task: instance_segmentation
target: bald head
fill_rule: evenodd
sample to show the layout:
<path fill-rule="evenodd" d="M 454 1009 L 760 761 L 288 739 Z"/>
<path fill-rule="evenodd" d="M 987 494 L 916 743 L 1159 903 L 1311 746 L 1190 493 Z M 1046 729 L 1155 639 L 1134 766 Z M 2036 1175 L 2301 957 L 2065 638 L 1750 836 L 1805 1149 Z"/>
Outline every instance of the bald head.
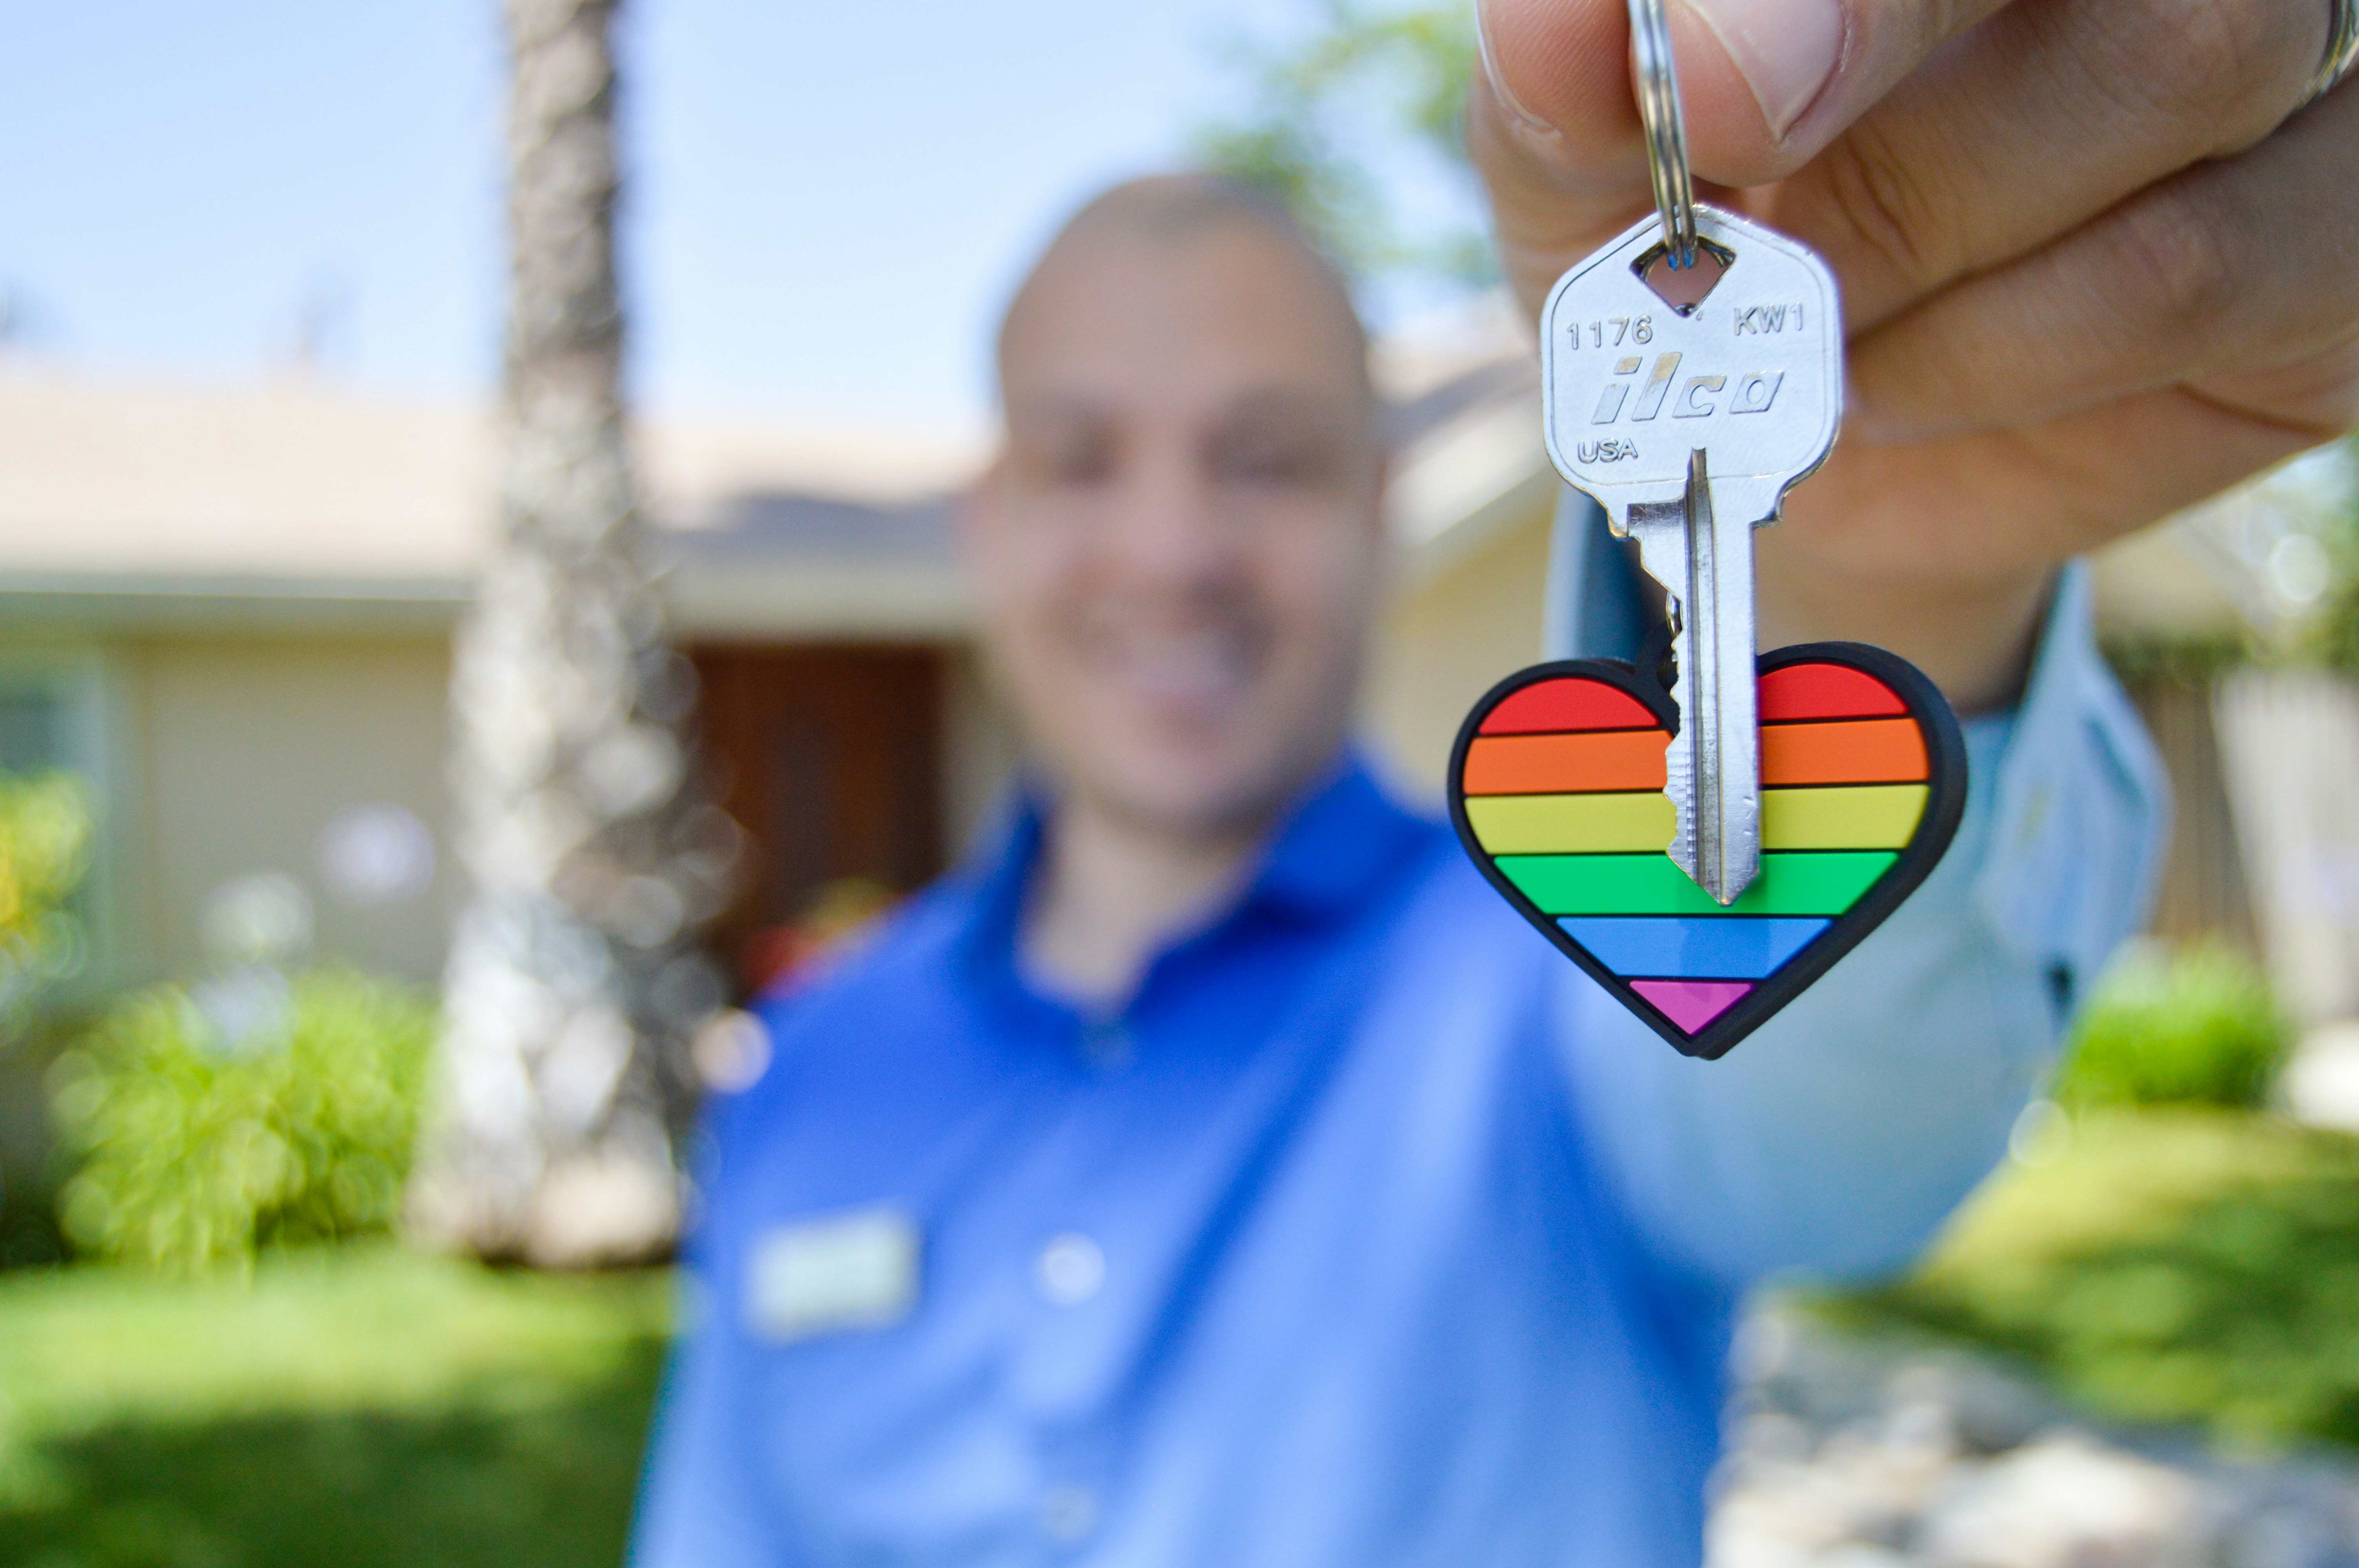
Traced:
<path fill-rule="evenodd" d="M 1362 330 L 1341 277 L 1275 205 L 1230 181 L 1188 175 L 1132 181 L 1091 202 L 1052 241 L 1010 306 L 998 348 L 1006 444 L 967 515 L 986 648 L 1043 764 L 1081 800 L 1171 834 L 1217 834 L 1264 819 L 1341 746 L 1382 572 L 1383 459 Z"/>
<path fill-rule="evenodd" d="M 1110 188 L 1080 209 L 1049 242 L 1011 302 L 1001 324 L 997 359 L 1004 395 L 1012 351 L 1019 346 L 1026 325 L 1071 279 L 1088 276 L 1125 251 L 1178 262 L 1208 246 L 1256 254 L 1273 288 L 1285 290 L 1304 323 L 1332 335 L 1327 347 L 1374 416 L 1375 398 L 1367 373 L 1367 339 L 1343 275 L 1278 201 L 1242 182 L 1212 174 L 1145 176 Z"/>

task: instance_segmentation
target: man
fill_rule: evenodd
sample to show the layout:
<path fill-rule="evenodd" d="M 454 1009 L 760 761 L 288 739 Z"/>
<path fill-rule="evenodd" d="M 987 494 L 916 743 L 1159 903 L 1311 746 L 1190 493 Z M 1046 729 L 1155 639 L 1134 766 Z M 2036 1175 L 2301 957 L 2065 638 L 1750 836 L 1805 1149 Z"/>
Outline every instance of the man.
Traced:
<path fill-rule="evenodd" d="M 1675 19 L 1701 171 L 1772 186 L 1747 200 L 1830 254 L 1850 291 L 1863 421 L 1760 546 L 1764 643 L 1858 635 L 1916 659 L 1968 714 L 1973 796 L 1948 861 L 1883 929 L 1724 1062 L 1688 1062 L 1617 1009 L 1497 902 L 1440 826 L 1390 803 L 1345 743 L 1365 633 L 1382 586 L 1381 454 L 1359 329 L 1336 277 L 1277 216 L 1216 182 L 1146 180 L 1093 202 L 1052 243 L 1010 308 L 1000 345 L 1006 439 L 965 524 L 989 654 L 1032 743 L 1030 784 L 999 838 L 832 975 L 767 1008 L 775 1056 L 761 1082 L 715 1107 L 692 1322 L 659 1425 L 636 1549 L 646 1568 L 857 1563 L 1667 1564 L 1696 1562 L 1732 1314 L 1748 1283 L 1783 1269 L 1864 1274 L 1901 1263 L 1988 1166 L 2047 1062 L 2074 991 L 2135 920 L 2159 831 L 2153 762 L 2091 649 L 2084 596 L 2064 557 L 2350 422 L 2359 287 L 2319 260 L 2299 288 L 2256 271 L 2246 300 L 2125 266 L 2143 202 L 2237 208 L 2277 246 L 2353 234 L 2359 98 L 2341 92 L 2278 130 L 2319 27 L 2223 0 L 2201 10 L 2238 24 L 2234 82 L 2207 83 L 2180 51 L 2213 46 L 2118 0 L 2021 0 L 2009 10 L 1857 0 L 1830 21 L 1801 0 L 1719 0 Z M 1470 124 L 1527 304 L 1560 266 L 1646 207 L 1614 0 L 1498 0 Z M 2080 103 L 2071 157 L 2048 151 L 2042 96 L 2111 38 L 2179 69 L 2146 111 L 2121 91 Z M 1589 653 L 1630 654 L 1639 622 L 1627 566 L 1587 527 L 1577 583 Z M 1870 167 L 1920 183 L 1872 201 L 1854 183 Z M 1979 135 L 1983 162 L 1940 150 Z"/>

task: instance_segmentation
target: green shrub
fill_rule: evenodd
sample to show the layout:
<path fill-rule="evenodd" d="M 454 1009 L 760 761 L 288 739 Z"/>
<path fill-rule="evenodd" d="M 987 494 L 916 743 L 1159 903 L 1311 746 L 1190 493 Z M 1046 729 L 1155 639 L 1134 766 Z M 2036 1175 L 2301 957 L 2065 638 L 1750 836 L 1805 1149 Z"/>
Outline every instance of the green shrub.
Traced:
<path fill-rule="evenodd" d="M 2027 1358 L 2069 1396 L 2115 1420 L 2207 1424 L 2221 1440 L 2249 1450 L 2317 1438 L 2359 1446 L 2359 1139 L 2234 1110 L 2182 1107 L 2083 1111 L 2047 1161 L 2010 1163 L 1967 1205 L 1911 1277 L 1892 1285 L 1824 1303 L 1839 1321 L 1930 1328 Z"/>
<path fill-rule="evenodd" d="M 79 781 L 62 773 L 30 776 L 0 774 L 0 1044 L 5 1044 L 20 1022 L 26 1006 L 40 985 L 71 967 L 80 948 L 79 929 L 66 904 L 85 871 L 94 828 L 86 791 Z"/>
<path fill-rule="evenodd" d="M 2291 1044 L 2291 1024 L 2279 1011 L 2262 975 L 2246 959 L 2220 947 L 2197 947 L 2174 954 L 2154 946 L 2132 949 L 2110 968 L 2073 1033 L 2054 1093 L 2067 1106 L 2197 1104 L 2248 1108 L 2261 1104 Z"/>
<path fill-rule="evenodd" d="M 2352 494 L 2324 534 L 2333 574 L 2330 588 L 2315 612 L 2310 628 L 2314 650 L 2328 666 L 2349 676 L 2359 676 L 2359 493 Z M 2359 436 L 2354 436 L 2345 442 L 2346 462 L 2359 470 Z"/>
<path fill-rule="evenodd" d="M 60 1220 L 77 1248 L 114 1260 L 177 1274 L 249 1266 L 256 1251 L 380 1231 L 393 1221 L 417 1132 L 434 1010 L 412 994 L 347 971 L 321 970 L 287 981 L 266 971 L 241 971 L 227 996 L 166 987 L 124 1002 L 52 1071 L 53 1105 L 62 1133 L 82 1162 L 60 1195 Z"/>

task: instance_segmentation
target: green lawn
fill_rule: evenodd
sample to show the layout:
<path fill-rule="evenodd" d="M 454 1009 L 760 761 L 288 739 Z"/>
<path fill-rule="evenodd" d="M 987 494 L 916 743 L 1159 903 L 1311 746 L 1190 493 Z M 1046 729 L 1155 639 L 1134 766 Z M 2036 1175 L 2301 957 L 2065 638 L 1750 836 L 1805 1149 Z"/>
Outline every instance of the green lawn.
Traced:
<path fill-rule="evenodd" d="M 1835 1320 L 1904 1321 L 2017 1353 L 2046 1371 L 2065 1393 L 2104 1412 L 2130 1420 L 2202 1422 L 2236 1445 L 2271 1447 L 2304 1438 L 2359 1444 L 2359 1141 L 2241 1112 L 2194 1109 L 2082 1112 L 2061 1147 L 2037 1166 L 2012 1166 L 1980 1194 L 1915 1275 L 1889 1290 L 1825 1303 Z"/>
<path fill-rule="evenodd" d="M 20 1568 L 545 1568 L 618 1563 L 671 1309 L 669 1274 L 558 1277 L 501 1272 L 377 1246 L 299 1255 L 266 1264 L 253 1283 L 175 1284 L 93 1268 L 0 1274 L 0 1563 Z"/>
<path fill-rule="evenodd" d="M 266 1264 L 253 1283 L 177 1284 L 95 1268 L 0 1274 L 0 1565 L 24 1568 L 566 1568 L 618 1562 L 672 1303 L 669 1274 L 556 1277 L 489 1271 L 377 1246 L 297 1255 Z M 2004 1348 L 2041 1366 L 2071 1395 L 2126 1419 L 2204 1422 L 2242 1444 L 2317 1437 L 2359 1444 L 2359 1141 L 2231 1111 L 2084 1113 L 2065 1149 L 2038 1167 L 2013 1167 L 1986 1188 L 1916 1275 L 1888 1290 L 1825 1302 L 1834 1319 L 1916 1325 Z"/>

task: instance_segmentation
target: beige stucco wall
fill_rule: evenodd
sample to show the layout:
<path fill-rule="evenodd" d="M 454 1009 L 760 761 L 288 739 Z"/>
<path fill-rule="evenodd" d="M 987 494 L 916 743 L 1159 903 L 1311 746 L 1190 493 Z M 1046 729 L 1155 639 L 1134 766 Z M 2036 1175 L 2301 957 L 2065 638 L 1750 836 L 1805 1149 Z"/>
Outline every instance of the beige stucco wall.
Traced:
<path fill-rule="evenodd" d="M 293 877 L 311 900 L 315 956 L 428 984 L 437 977 L 460 889 L 450 858 L 444 770 L 448 641 L 441 633 L 346 633 L 315 628 L 272 636 L 222 632 L 43 633 L 43 646 L 103 671 L 106 833 L 103 987 L 201 976 L 208 964 L 200 921 L 209 897 L 231 880 L 263 871 Z M 1538 658 L 1548 533 L 1547 514 L 1538 511 L 1430 577 L 1403 576 L 1376 633 L 1363 729 L 1398 781 L 1437 801 L 1450 746 L 1467 707 L 1500 676 Z M 424 822 L 435 843 L 434 876 L 417 894 L 372 905 L 341 893 L 322 863 L 321 834 L 341 811 L 382 804 L 400 806 Z M 987 697 L 973 654 L 953 656 L 944 761 L 952 846 L 964 847 L 1005 783 L 1016 752 L 1011 728 Z M 26 657 L 25 638 L 0 636 L 0 654 Z"/>
<path fill-rule="evenodd" d="M 1497 679 L 1540 658 L 1549 516 L 1542 506 L 1424 580 L 1405 576 L 1378 629 L 1363 712 L 1364 730 L 1397 780 L 1420 791 L 1430 804 L 1439 803 L 1450 750 L 1466 711 Z"/>
<path fill-rule="evenodd" d="M 51 630 L 38 645 L 41 657 L 103 670 L 102 772 L 105 815 L 103 961 L 87 978 L 92 990 L 202 976 L 210 963 L 200 927 L 207 901 L 228 881 L 260 872 L 291 876 L 309 896 L 314 918 L 313 955 L 425 984 L 437 979 L 462 888 L 451 862 L 444 771 L 449 645 L 444 636 L 342 635 L 313 630 L 275 637 L 231 634 L 79 636 Z M 963 850 L 1005 786 L 1016 753 L 1012 730 L 986 695 L 972 652 L 953 650 L 946 715 L 944 796 L 952 852 Z M 400 806 L 424 822 L 435 843 L 435 874 L 418 894 L 369 904 L 340 893 L 322 860 L 321 833 L 341 811 L 378 805 Z M 0 659 L 31 657 L 28 640 L 0 635 Z"/>
<path fill-rule="evenodd" d="M 279 639 L 198 638 L 125 642 L 109 649 L 134 752 L 124 833 L 124 934 L 152 976 L 185 977 L 203 971 L 199 914 L 210 894 L 230 880 L 257 871 L 294 877 L 312 901 L 315 954 L 386 974 L 429 982 L 438 973 L 456 883 L 449 860 L 443 766 L 448 651 L 442 637 L 363 638 L 310 635 Z M 391 804 L 415 814 L 431 831 L 436 852 L 433 877 L 416 895 L 369 905 L 338 892 L 322 862 L 321 835 L 340 811 Z"/>

